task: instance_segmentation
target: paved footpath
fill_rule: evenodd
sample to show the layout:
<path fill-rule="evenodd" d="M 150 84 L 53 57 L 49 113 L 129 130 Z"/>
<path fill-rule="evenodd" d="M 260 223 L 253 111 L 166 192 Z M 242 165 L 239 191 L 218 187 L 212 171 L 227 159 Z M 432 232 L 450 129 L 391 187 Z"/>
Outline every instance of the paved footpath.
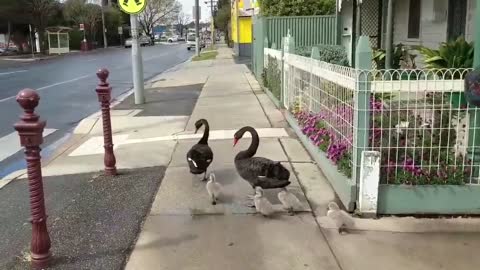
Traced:
<path fill-rule="evenodd" d="M 304 269 L 327 270 L 332 269 L 365 270 L 385 268 L 398 270 L 471 269 L 480 263 L 480 258 L 475 255 L 480 247 L 480 233 L 403 233 L 359 230 L 342 237 L 333 229 L 319 226 L 319 221 L 325 215 L 327 202 L 336 199 L 332 189 L 286 123 L 282 114 L 262 91 L 258 83 L 245 65 L 235 63 L 230 49 L 221 47 L 216 60 L 192 62 L 155 78 L 147 90 L 148 104 L 141 106 L 134 105 L 130 96 L 112 110 L 115 150 L 119 168 L 134 170 L 154 166 L 166 167 L 163 179 L 143 224 L 137 242 L 132 241 L 132 254 L 126 255 L 125 269 L 240 270 L 289 270 Z M 282 211 L 274 217 L 266 219 L 243 205 L 245 197 L 252 192 L 248 184 L 239 177 L 234 168 L 233 159 L 237 152 L 249 146 L 249 138 L 243 139 L 236 148 L 232 148 L 232 137 L 235 130 L 246 125 L 254 126 L 259 132 L 261 139 L 258 155 L 280 161 L 293 172 L 290 189 L 301 199 L 305 210 L 291 217 Z M 101 124 L 96 114 L 80 122 L 74 136 L 55 159 L 46 163 L 43 170 L 45 177 L 94 172 L 102 169 Z M 210 144 L 215 154 L 212 168 L 225 191 L 220 203 L 215 206 L 211 206 L 204 185 L 198 177 L 190 175 L 185 158 L 186 153 L 202 134 L 193 134 L 195 121 L 201 118 L 208 118 L 211 128 Z M 280 209 L 275 191 L 268 191 L 267 197 Z M 93 264 L 88 260 L 88 269 L 119 269 Z"/>

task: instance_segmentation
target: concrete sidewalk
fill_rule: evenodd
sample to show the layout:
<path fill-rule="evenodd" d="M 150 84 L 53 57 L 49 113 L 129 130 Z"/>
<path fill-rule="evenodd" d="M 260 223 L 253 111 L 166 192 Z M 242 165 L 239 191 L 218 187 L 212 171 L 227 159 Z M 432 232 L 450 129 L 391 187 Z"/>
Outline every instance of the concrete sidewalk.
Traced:
<path fill-rule="evenodd" d="M 365 270 L 384 268 L 402 270 L 471 269 L 480 262 L 480 258 L 475 256 L 480 246 L 480 233 L 403 233 L 372 231 L 356 231 L 343 237 L 327 225 L 322 225 L 327 203 L 335 199 L 335 194 L 323 175 L 286 124 L 282 112 L 276 109 L 246 66 L 235 63 L 230 49 L 220 46 L 217 59 L 190 63 L 154 78 L 147 90 L 148 104 L 136 107 L 127 97 L 111 111 L 117 166 L 121 169 L 135 169 L 156 166 L 168 167 L 137 241 L 125 269 L 240 270 L 267 270 L 326 269 Z M 251 187 L 237 175 L 233 162 L 235 154 L 249 146 L 250 138 L 243 139 L 236 148 L 232 148 L 233 133 L 246 124 L 258 129 L 261 140 L 258 155 L 280 161 L 293 172 L 290 189 L 302 200 L 304 210 L 291 217 L 281 210 L 275 191 L 268 191 L 267 195 L 280 211 L 274 218 L 264 218 L 243 205 L 245 196 L 251 194 Z M 75 131 L 74 137 L 53 160 L 44 164 L 43 174 L 49 176 L 96 172 L 103 169 L 103 155 L 101 122 L 96 114 L 82 121 Z M 186 151 L 202 136 L 194 133 L 194 122 L 201 117 L 209 120 L 211 130 L 209 143 L 214 151 L 214 160 L 211 169 L 224 187 L 224 195 L 216 206 L 211 206 L 203 181 L 189 173 L 185 158 Z"/>

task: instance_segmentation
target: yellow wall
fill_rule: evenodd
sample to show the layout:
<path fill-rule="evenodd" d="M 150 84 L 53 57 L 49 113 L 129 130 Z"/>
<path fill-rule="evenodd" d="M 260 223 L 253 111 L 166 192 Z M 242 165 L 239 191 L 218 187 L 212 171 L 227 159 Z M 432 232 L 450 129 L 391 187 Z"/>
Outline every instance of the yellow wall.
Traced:
<path fill-rule="evenodd" d="M 236 5 L 234 2 L 232 6 L 231 27 L 232 39 L 234 43 L 252 43 L 252 18 L 250 17 L 239 17 L 239 36 L 237 33 L 237 14 Z M 244 3 L 243 2 L 239 2 L 239 5 Z M 239 42 L 238 40 L 238 36 L 240 40 Z M 240 6 L 239 9 L 241 9 Z"/>
<path fill-rule="evenodd" d="M 240 42 L 238 42 L 243 44 L 246 43 L 252 43 L 252 18 L 250 17 L 240 17 Z"/>

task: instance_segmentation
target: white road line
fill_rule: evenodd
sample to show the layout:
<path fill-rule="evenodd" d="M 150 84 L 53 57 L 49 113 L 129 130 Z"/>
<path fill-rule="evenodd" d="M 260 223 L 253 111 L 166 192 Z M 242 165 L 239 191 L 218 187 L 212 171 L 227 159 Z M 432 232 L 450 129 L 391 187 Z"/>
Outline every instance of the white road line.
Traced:
<path fill-rule="evenodd" d="M 55 86 L 56 86 L 72 82 L 80 80 L 87 77 L 91 76 L 93 75 L 86 75 L 82 76 L 69 80 L 61 82 L 46 86 L 35 89 L 38 91 L 39 90 L 43 90 L 54 87 Z"/>
<path fill-rule="evenodd" d="M 18 71 L 8 72 L 0 73 L 0 76 L 4 75 L 8 75 L 18 73 L 26 72 L 29 70 L 20 70 Z"/>
<path fill-rule="evenodd" d="M 85 60 L 87 61 L 85 62 L 89 62 L 97 60 L 96 58 L 94 59 Z"/>
<path fill-rule="evenodd" d="M 80 80 L 89 77 L 93 75 L 85 75 L 73 79 L 49 85 L 34 89 L 38 91 L 39 91 L 54 87 L 56 86 L 65 84 Z M 11 99 L 13 99 L 17 96 L 12 96 L 2 99 L 0 99 L 0 103 Z"/>
<path fill-rule="evenodd" d="M 17 132 L 13 132 L 1 138 L 0 139 L 0 162 L 21 150 L 22 148 L 20 145 L 20 141 Z M 44 138 L 58 130 L 56 129 L 45 129 L 43 133 Z"/>
<path fill-rule="evenodd" d="M 12 97 L 3 98 L 5 99 L 0 99 L 0 103 L 14 98 L 17 96 L 10 96 Z"/>

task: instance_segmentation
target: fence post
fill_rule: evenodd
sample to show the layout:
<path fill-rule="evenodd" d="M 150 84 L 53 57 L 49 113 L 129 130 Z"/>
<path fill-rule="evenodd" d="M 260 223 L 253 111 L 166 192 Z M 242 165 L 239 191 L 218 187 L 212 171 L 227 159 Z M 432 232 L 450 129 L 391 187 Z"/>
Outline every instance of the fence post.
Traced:
<path fill-rule="evenodd" d="M 287 58 L 288 60 L 289 54 L 294 54 L 295 52 L 295 44 L 294 37 L 292 37 L 290 33 L 290 29 L 289 28 L 287 36 L 283 38 L 282 62 L 282 72 L 283 76 L 282 85 L 281 98 L 280 102 L 283 103 L 283 107 L 289 109 L 290 104 L 289 96 L 290 98 L 288 91 L 290 90 L 289 87 L 289 83 L 288 79 L 290 70 L 287 64 L 286 66 L 285 63 Z"/>
<path fill-rule="evenodd" d="M 361 164 L 360 174 L 359 189 L 359 206 L 358 208 L 364 217 L 370 216 L 374 218 L 377 214 L 378 202 L 378 190 L 380 174 L 381 158 L 381 153 L 377 151 L 362 151 Z"/>
<path fill-rule="evenodd" d="M 318 47 L 312 47 L 311 53 L 310 74 L 309 93 L 309 111 L 312 111 L 313 109 L 313 100 L 314 90 L 312 86 L 313 76 L 313 67 L 316 62 L 315 60 L 320 60 L 320 56 L 319 49 Z"/>
<path fill-rule="evenodd" d="M 21 117 L 21 121 L 17 122 L 14 126 L 20 137 L 20 143 L 25 149 L 25 157 L 27 164 L 27 171 L 29 187 L 32 230 L 31 247 L 31 256 L 33 268 L 38 269 L 47 267 L 51 259 L 51 255 L 50 251 L 51 243 L 47 227 L 47 216 L 45 207 L 43 183 L 41 167 L 40 145 L 43 143 L 43 131 L 46 125 L 46 121 L 41 121 L 35 112 L 35 108 L 38 106 L 40 98 L 36 91 L 29 89 L 24 89 L 18 93 L 16 100 L 23 109 L 24 113 Z"/>
<path fill-rule="evenodd" d="M 356 87 L 354 95 L 354 122 L 353 145 L 353 163 L 352 180 L 354 180 L 357 185 L 357 191 L 359 185 L 360 175 L 361 159 L 363 151 L 367 150 L 368 145 L 370 118 L 370 86 L 369 77 L 372 66 L 372 58 L 373 54 L 369 42 L 369 38 L 366 36 L 360 36 L 356 49 Z"/>

